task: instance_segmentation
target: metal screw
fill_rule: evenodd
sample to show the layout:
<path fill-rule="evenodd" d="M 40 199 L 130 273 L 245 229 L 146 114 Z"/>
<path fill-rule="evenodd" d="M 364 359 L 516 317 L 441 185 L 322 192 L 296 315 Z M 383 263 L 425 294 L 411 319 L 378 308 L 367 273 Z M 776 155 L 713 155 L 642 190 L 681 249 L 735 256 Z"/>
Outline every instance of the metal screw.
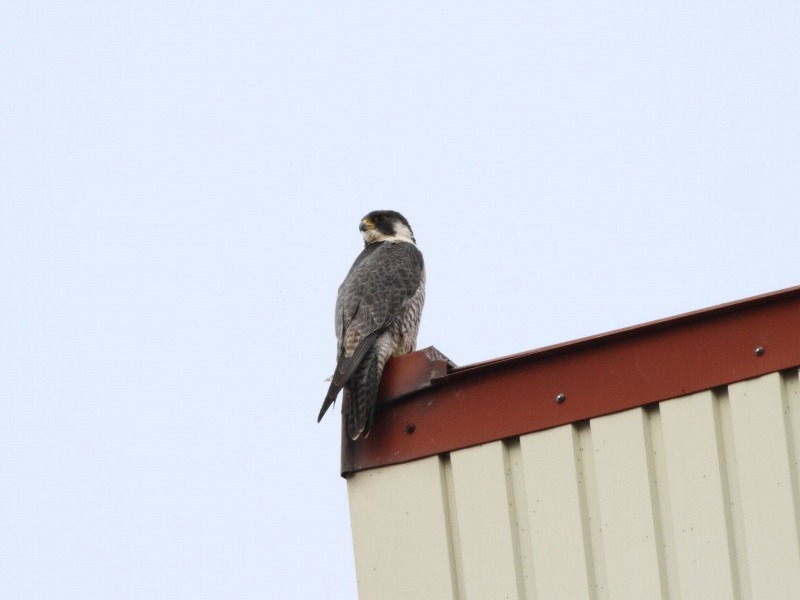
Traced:
<path fill-rule="evenodd" d="M 558 393 L 555 398 L 555 402 L 558 404 L 562 404 L 565 400 L 566 399 L 565 394 L 561 393 Z"/>
<path fill-rule="evenodd" d="M 415 424 L 411 423 L 409 424 L 407 424 L 405 430 L 407 434 L 413 434 L 415 431 Z"/>
<path fill-rule="evenodd" d="M 763 347 L 764 346 L 758 346 L 755 350 L 755 355 L 759 357 L 763 355 L 765 351 Z"/>

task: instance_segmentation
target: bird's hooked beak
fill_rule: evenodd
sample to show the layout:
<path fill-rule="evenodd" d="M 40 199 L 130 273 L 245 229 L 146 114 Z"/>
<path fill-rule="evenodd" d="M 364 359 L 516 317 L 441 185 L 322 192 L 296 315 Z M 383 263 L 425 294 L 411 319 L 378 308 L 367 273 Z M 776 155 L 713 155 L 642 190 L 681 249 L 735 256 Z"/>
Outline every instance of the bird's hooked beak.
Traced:
<path fill-rule="evenodd" d="M 373 230 L 375 227 L 374 223 L 370 219 L 364 218 L 360 223 L 359 227 L 359 231 L 363 233 L 367 231 Z"/>

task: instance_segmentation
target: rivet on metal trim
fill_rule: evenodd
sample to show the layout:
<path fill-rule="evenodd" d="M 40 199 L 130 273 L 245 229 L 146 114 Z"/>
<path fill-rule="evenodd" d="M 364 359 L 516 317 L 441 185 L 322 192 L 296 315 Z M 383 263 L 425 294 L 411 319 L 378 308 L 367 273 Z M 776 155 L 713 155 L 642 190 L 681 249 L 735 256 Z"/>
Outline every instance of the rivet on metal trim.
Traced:
<path fill-rule="evenodd" d="M 765 351 L 763 346 L 758 346 L 755 350 L 755 355 L 759 357 L 763 355 Z"/>
<path fill-rule="evenodd" d="M 405 430 L 407 434 L 413 434 L 415 431 L 415 424 L 411 423 L 409 424 L 407 424 Z"/>
<path fill-rule="evenodd" d="M 562 404 L 565 400 L 566 399 L 565 394 L 561 393 L 558 393 L 555 398 L 555 402 L 558 404 Z"/>

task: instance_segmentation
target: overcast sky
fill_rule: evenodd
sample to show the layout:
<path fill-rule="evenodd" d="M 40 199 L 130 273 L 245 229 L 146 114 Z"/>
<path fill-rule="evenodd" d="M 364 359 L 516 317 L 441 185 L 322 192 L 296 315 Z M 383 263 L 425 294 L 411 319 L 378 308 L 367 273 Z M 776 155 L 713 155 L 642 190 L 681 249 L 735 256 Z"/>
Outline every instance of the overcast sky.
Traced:
<path fill-rule="evenodd" d="M 372 209 L 394 208 L 408 217 L 427 263 L 428 289 L 418 346 L 434 345 L 460 366 L 800 284 L 800 9 L 797 2 L 370 2 L 0 1 L 0 597 L 21 600 L 354 598 L 356 588 L 345 481 L 339 477 L 339 405 L 318 425 L 315 421 L 334 363 L 333 308 L 337 287 L 361 248 L 358 220 Z"/>

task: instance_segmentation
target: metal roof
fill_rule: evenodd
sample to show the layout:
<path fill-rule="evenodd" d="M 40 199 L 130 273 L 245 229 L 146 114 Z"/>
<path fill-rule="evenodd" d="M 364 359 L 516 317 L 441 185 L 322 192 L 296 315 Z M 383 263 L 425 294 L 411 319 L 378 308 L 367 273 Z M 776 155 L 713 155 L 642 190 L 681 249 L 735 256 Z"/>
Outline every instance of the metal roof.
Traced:
<path fill-rule="evenodd" d="M 365 469 L 403 462 L 617 412 L 794 367 L 800 366 L 800 286 L 615 331 L 458 368 L 435 348 L 429 348 L 389 361 L 382 380 L 379 407 L 369 437 L 354 442 L 342 435 L 342 476 Z"/>

